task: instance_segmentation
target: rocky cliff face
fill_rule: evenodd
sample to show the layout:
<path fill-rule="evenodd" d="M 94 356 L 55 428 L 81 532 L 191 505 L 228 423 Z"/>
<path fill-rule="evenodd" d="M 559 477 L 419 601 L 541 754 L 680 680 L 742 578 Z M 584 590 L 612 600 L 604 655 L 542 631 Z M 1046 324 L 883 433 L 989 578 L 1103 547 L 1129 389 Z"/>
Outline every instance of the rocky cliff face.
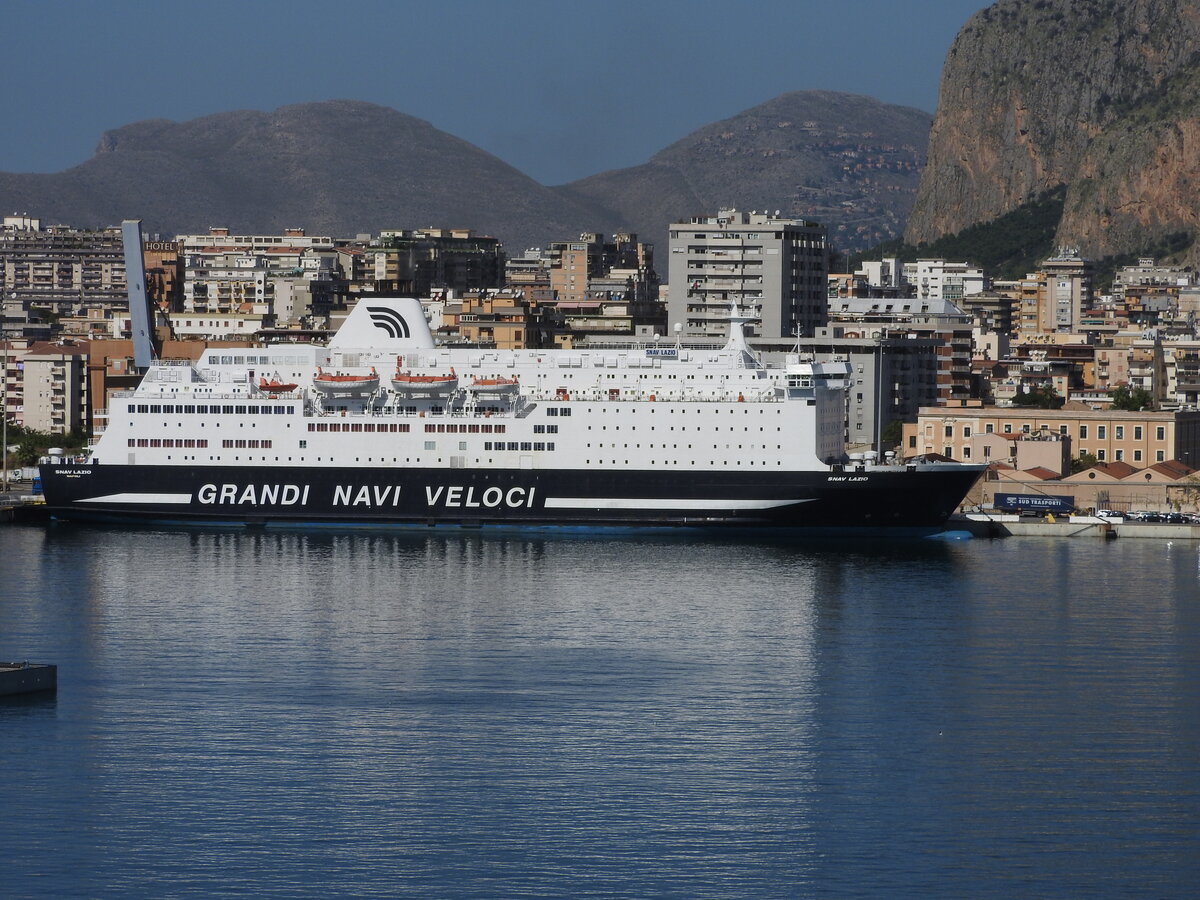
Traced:
<path fill-rule="evenodd" d="M 1138 250 L 1165 233 L 1195 229 L 1200 169 L 1200 104 L 1196 90 L 1200 68 L 1200 0 L 1001 0 L 972 17 L 951 47 L 943 72 L 940 98 L 929 141 L 928 162 L 905 235 L 910 243 L 931 239 L 1001 215 L 1049 188 L 1066 183 L 1068 196 L 1057 240 L 1095 256 Z"/>

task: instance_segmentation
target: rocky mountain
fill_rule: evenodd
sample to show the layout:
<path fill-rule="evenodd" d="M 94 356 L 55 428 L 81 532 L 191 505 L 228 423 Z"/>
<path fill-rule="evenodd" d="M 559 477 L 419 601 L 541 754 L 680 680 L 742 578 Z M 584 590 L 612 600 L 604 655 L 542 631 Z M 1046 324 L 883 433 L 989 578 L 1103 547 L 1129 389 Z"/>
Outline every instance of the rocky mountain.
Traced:
<path fill-rule="evenodd" d="M 1076 246 L 1092 257 L 1140 251 L 1179 231 L 1195 232 L 1200 222 L 1200 0 L 1001 0 L 973 16 L 956 37 L 943 70 L 939 103 L 930 135 L 928 162 L 904 237 L 910 244 L 932 239 L 996 217 L 1059 185 L 1067 187 L 1056 243 Z M 1185 258 L 1196 263 L 1197 244 Z"/>
<path fill-rule="evenodd" d="M 810 217 L 829 225 L 836 245 L 853 248 L 898 234 L 917 190 L 929 114 L 852 95 L 810 92 L 787 94 L 737 116 L 702 129 L 657 154 L 645 165 L 609 172 L 565 186 L 546 187 L 471 144 L 393 109 L 356 101 L 333 101 L 289 106 L 270 112 L 244 111 L 222 113 L 182 123 L 165 120 L 141 121 L 104 134 L 92 159 L 65 172 L 43 175 L 0 173 L 0 207 L 82 227 L 116 224 L 123 218 L 142 218 L 146 233 L 192 233 L 223 224 L 240 233 L 276 233 L 287 227 L 305 227 L 309 233 L 346 236 L 392 228 L 465 227 L 501 238 L 512 252 L 591 231 L 633 230 L 665 247 L 667 225 L 672 219 L 715 212 L 718 206 L 774 210 Z"/>
<path fill-rule="evenodd" d="M 930 116 L 921 110 L 885 104 L 868 97 L 825 91 L 790 92 L 725 120 L 704 127 L 659 152 L 644 165 L 603 173 L 566 185 L 567 194 L 612 209 L 627 226 L 665 247 L 667 224 L 682 217 L 714 212 L 721 206 L 774 211 L 817 220 L 829 228 L 832 241 L 840 249 L 859 249 L 899 235 L 912 205 L 923 165 Z"/>

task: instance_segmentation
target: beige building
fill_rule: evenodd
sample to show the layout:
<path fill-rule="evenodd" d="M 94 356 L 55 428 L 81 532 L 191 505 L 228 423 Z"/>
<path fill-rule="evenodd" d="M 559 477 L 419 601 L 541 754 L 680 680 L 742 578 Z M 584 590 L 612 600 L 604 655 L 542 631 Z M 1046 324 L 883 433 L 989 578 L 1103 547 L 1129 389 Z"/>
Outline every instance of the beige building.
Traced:
<path fill-rule="evenodd" d="M 23 387 L 23 411 L 21 424 L 30 429 L 51 434 L 66 434 L 76 429 L 87 430 L 89 419 L 87 405 L 87 347 L 85 342 L 64 342 L 55 343 L 43 342 L 32 344 L 21 358 Z"/>
<path fill-rule="evenodd" d="M 933 453 L 961 461 L 986 462 L 979 436 L 993 434 L 1015 438 L 1043 434 L 1057 434 L 1068 439 L 1075 458 L 1090 455 L 1103 462 L 1124 462 L 1138 468 L 1175 459 L 1188 465 L 1200 461 L 1200 411 L 1150 412 L 1128 412 L 1096 409 L 1082 404 L 1069 403 L 1057 411 L 1016 407 L 978 407 L 974 408 L 926 407 L 919 411 L 917 422 L 904 425 L 903 455 L 912 456 Z"/>
<path fill-rule="evenodd" d="M 825 228 L 814 222 L 764 213 L 721 209 L 716 216 L 700 216 L 670 225 L 668 325 L 681 324 L 684 335 L 718 339 L 726 337 L 731 304 L 736 303 L 743 314 L 755 317 L 753 336 L 773 338 L 811 335 L 828 321 L 827 245 Z"/>
<path fill-rule="evenodd" d="M 1100 463 L 1083 471 L 1061 478 L 1055 478 L 1043 469 L 1018 471 L 1000 467 L 991 468 L 972 490 L 969 502 L 986 508 L 995 504 L 996 494 L 1015 494 L 1069 497 L 1078 510 L 1110 509 L 1120 513 L 1138 510 L 1200 512 L 1200 473 L 1177 462 L 1169 461 L 1138 469 L 1125 463 Z"/>

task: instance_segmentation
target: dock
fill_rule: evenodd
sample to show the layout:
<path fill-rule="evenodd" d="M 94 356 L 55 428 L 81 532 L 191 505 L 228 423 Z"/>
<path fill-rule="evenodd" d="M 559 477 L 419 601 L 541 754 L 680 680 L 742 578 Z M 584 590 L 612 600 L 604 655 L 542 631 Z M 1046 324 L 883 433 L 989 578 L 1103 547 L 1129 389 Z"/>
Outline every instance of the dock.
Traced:
<path fill-rule="evenodd" d="M 0 525 L 7 524 L 38 524 L 47 522 L 50 518 L 48 509 L 40 496 L 10 496 L 0 495 Z"/>
<path fill-rule="evenodd" d="M 0 662 L 0 696 L 4 697 L 43 692 L 52 692 L 57 690 L 57 665 L 23 662 Z"/>
<path fill-rule="evenodd" d="M 1052 522 L 1045 519 L 1005 514 L 970 513 L 952 517 L 947 527 L 970 531 L 975 537 L 1085 537 L 1107 539 L 1123 538 L 1128 539 L 1191 540 L 1200 541 L 1200 525 L 1134 522 L 1130 520 L 1081 515 L 1057 517 Z"/>

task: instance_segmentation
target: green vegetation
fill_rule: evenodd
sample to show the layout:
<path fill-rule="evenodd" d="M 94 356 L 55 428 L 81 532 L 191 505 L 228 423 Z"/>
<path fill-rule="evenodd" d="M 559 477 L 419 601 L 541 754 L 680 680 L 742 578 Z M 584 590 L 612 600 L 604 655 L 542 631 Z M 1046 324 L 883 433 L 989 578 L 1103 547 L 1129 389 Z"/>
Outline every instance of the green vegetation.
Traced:
<path fill-rule="evenodd" d="M 1024 407 L 1033 407 L 1045 409 L 1060 409 L 1064 404 L 1064 399 L 1055 392 L 1053 388 L 1048 385 L 1035 387 L 1028 391 L 1016 394 L 1013 399 L 1014 405 Z"/>
<path fill-rule="evenodd" d="M 1063 209 L 1067 186 L 1061 185 L 1010 212 L 991 221 L 970 226 L 957 234 L 912 246 L 897 240 L 885 242 L 871 249 L 850 256 L 845 268 L 830 271 L 855 271 L 867 260 L 894 257 L 906 262 L 934 258 L 963 261 L 982 267 L 991 278 L 1004 280 L 1020 278 L 1037 270 L 1041 263 L 1055 253 L 1054 238 Z M 1169 262 L 1178 258 L 1194 244 L 1196 236 L 1193 232 L 1180 231 L 1166 234 L 1154 244 L 1133 252 L 1107 256 L 1095 262 L 1095 290 L 1102 293 L 1110 291 L 1116 270 L 1135 264 L 1139 258 L 1149 257 L 1161 262 Z"/>
<path fill-rule="evenodd" d="M 1098 460 L 1094 454 L 1087 453 L 1071 459 L 1070 464 L 1070 473 L 1073 474 L 1083 471 L 1097 464 Z"/>
<path fill-rule="evenodd" d="M 1109 291 L 1118 269 L 1136 264 L 1139 259 L 1145 257 L 1152 258 L 1159 262 L 1171 262 L 1173 258 L 1177 258 L 1192 246 L 1196 237 L 1193 233 L 1183 231 L 1167 234 L 1154 245 L 1138 252 L 1106 256 L 1096 262 L 1096 271 L 1094 283 L 1095 290 L 1101 294 Z"/>
<path fill-rule="evenodd" d="M 1150 392 L 1140 387 L 1132 389 L 1125 385 L 1121 385 L 1110 392 L 1113 410 L 1128 411 L 1138 411 L 1153 408 L 1153 398 Z"/>
<path fill-rule="evenodd" d="M 1054 253 L 1054 236 L 1061 218 L 1066 194 L 1066 185 L 1061 185 L 1043 193 L 1036 198 L 991 221 L 970 226 L 957 234 L 912 246 L 900 240 L 885 242 L 868 251 L 850 256 L 849 271 L 857 269 L 863 261 L 891 256 L 907 262 L 923 258 L 942 258 L 958 261 L 965 261 L 984 268 L 991 277 L 1001 279 L 1019 278 L 1036 269 L 1039 264 Z"/>
<path fill-rule="evenodd" d="M 46 450 L 52 446 L 61 447 L 69 452 L 82 450 L 86 443 L 86 436 L 80 431 L 74 431 L 68 435 L 52 434 L 31 430 L 15 424 L 8 424 L 7 435 L 10 452 L 9 467 L 28 466 L 35 465 L 40 457 L 46 455 Z"/>
<path fill-rule="evenodd" d="M 898 447 L 902 441 L 903 435 L 903 420 L 899 419 L 892 419 L 883 430 L 881 434 L 881 439 L 884 444 L 890 447 Z"/>

